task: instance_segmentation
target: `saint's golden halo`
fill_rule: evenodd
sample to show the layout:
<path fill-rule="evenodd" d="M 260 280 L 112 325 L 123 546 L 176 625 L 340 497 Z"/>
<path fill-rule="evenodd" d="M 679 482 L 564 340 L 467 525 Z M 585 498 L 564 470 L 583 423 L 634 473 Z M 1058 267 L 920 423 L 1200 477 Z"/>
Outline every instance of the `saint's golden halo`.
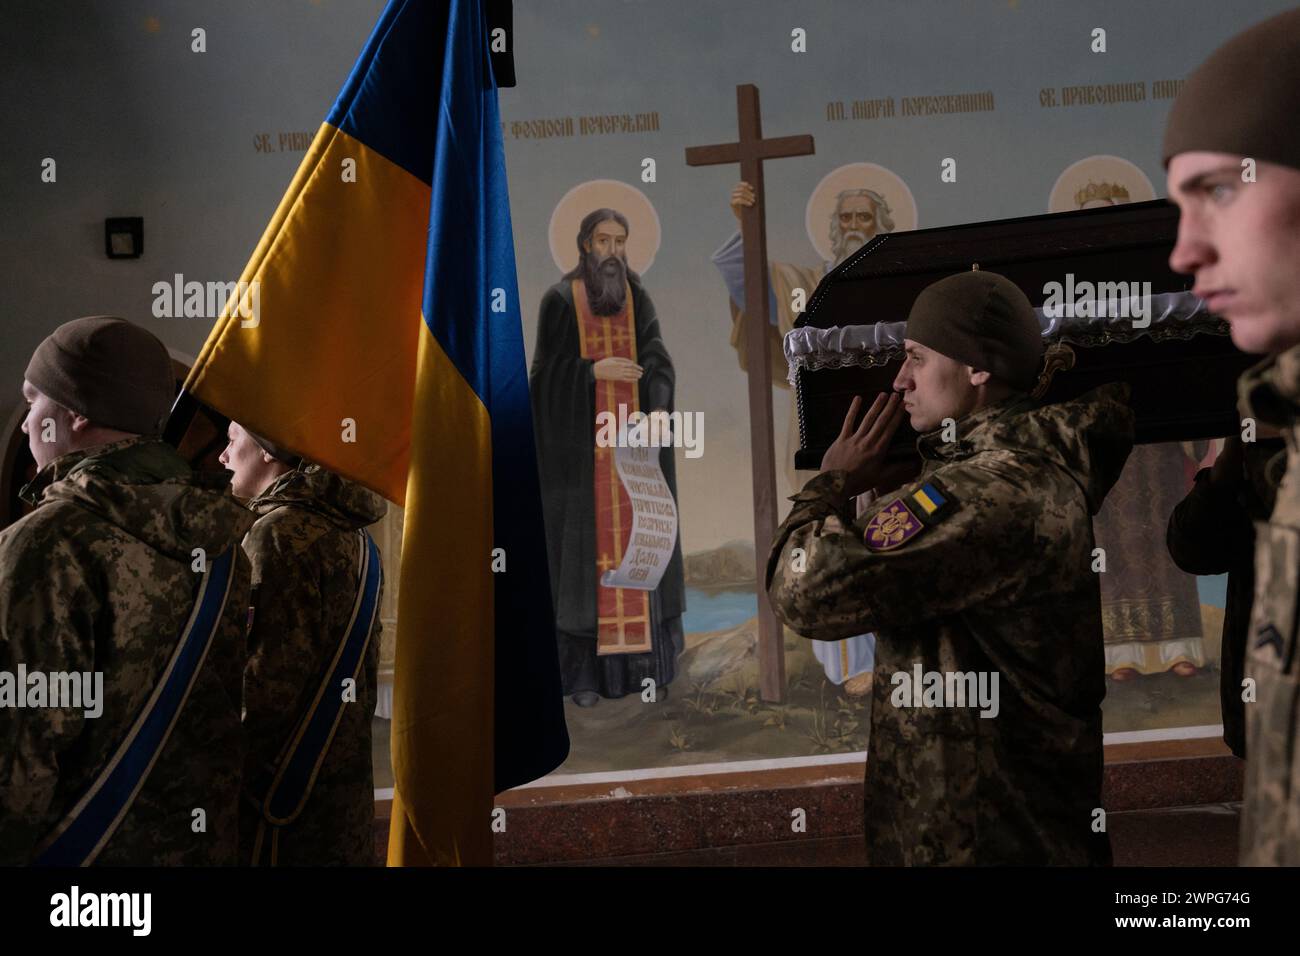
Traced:
<path fill-rule="evenodd" d="M 629 228 L 626 250 L 628 266 L 639 274 L 645 274 L 653 264 L 661 242 L 660 221 L 654 206 L 642 191 L 631 185 L 617 180 L 602 179 L 583 182 L 570 189 L 557 203 L 551 215 L 548 231 L 550 249 L 557 268 L 566 273 L 578 264 L 576 239 L 582 219 L 594 209 L 611 208 L 621 213 L 628 220 Z"/>

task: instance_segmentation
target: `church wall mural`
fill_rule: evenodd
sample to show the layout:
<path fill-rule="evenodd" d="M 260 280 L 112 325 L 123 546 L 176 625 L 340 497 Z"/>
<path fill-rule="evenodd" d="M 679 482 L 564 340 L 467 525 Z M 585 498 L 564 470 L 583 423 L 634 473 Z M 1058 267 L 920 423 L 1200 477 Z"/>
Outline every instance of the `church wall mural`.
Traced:
<path fill-rule="evenodd" d="M 518 9 L 517 29 L 556 50 L 580 37 L 588 56 L 554 60 L 519 50 L 524 84 L 501 96 L 525 327 L 540 415 L 564 418 L 583 402 L 537 392 L 538 368 L 551 354 L 559 294 L 564 324 L 577 325 L 571 285 L 602 266 L 579 232 L 582 216 L 608 208 L 627 221 L 612 224 L 627 252 L 609 286 L 653 308 L 658 337 L 650 341 L 624 308 L 604 307 L 650 359 L 671 366 L 671 408 L 703 419 L 697 448 L 663 450 L 664 470 L 675 469 L 682 604 L 679 641 L 673 583 L 611 616 L 612 627 L 629 626 L 649 607 L 651 651 L 612 662 L 590 630 L 560 637 L 573 753 L 558 774 L 788 758 L 844 758 L 865 748 L 874 641 L 871 635 L 833 644 L 807 641 L 785 630 L 785 700 L 763 700 L 757 656 L 753 513 L 744 336 L 745 283 L 738 217 L 755 196 L 735 164 L 692 168 L 683 161 L 686 148 L 737 140 L 736 84 L 759 86 L 763 136 L 813 135 L 816 152 L 764 163 L 778 507 L 813 473 L 794 471 L 797 424 L 778 339 L 795 321 L 797 290 L 809 297 L 826 271 L 878 233 L 1149 200 L 1165 194 L 1158 139 L 1170 98 L 1202 50 L 1283 4 L 1240 8 L 1206 35 L 1168 43 L 1158 3 L 1138 14 L 1118 4 L 1045 12 L 1028 3 L 921 4 L 874 9 L 836 2 L 797 11 L 761 2 L 743 17 L 717 3 L 718 21 L 634 5 L 564 4 L 560 14 Z M 1225 596 L 1223 577 L 1192 577 L 1175 568 L 1165 545 L 1165 523 L 1199 469 L 1214 462 L 1217 441 L 1140 446 L 1096 522 L 1097 542 L 1112 559 L 1101 581 L 1108 681 L 1104 725 L 1111 741 L 1218 735 L 1218 648 Z M 604 453 L 589 441 L 566 451 L 575 466 L 545 492 L 571 498 L 551 550 L 559 617 L 593 604 L 597 572 L 622 555 L 594 543 L 605 530 L 587 459 Z M 977 18 L 999 41 L 976 50 L 965 42 Z M 1092 53 L 1089 39 L 1097 26 L 1107 30 L 1107 53 Z M 646 62 L 637 51 L 673 48 L 677 57 Z M 944 160 L 955 160 L 955 182 L 943 179 Z M 797 52 L 802 27 L 809 52 Z"/>

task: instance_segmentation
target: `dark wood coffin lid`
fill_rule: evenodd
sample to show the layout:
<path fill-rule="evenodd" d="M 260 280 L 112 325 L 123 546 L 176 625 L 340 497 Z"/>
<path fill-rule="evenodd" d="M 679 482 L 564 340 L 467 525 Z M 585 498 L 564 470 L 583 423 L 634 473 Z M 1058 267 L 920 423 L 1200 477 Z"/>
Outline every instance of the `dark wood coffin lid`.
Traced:
<path fill-rule="evenodd" d="M 1075 282 L 1150 281 L 1152 294 L 1190 290 L 1193 279 L 1171 271 L 1167 260 L 1177 238 L 1178 210 L 1165 200 L 880 235 L 824 277 L 796 325 L 823 328 L 905 320 L 917 293 L 936 280 L 976 265 L 1015 281 L 1037 308 L 1045 302 L 1044 286 L 1073 274 Z M 1110 380 L 1130 382 L 1139 442 L 1202 438 L 1226 434 L 1236 427 L 1235 382 L 1241 371 L 1257 360 L 1234 349 L 1223 325 L 1217 334 L 1198 334 L 1185 339 L 1146 339 L 1076 348 L 1076 367 L 1057 374 L 1044 401 L 1068 400 Z M 796 456 L 796 467 L 816 468 L 827 445 L 834 438 L 853 395 L 888 390 L 898 367 L 897 361 L 876 369 L 846 368 L 799 371 L 797 393 L 802 448 Z M 895 437 L 901 455 L 914 445 L 915 433 L 905 426 Z"/>

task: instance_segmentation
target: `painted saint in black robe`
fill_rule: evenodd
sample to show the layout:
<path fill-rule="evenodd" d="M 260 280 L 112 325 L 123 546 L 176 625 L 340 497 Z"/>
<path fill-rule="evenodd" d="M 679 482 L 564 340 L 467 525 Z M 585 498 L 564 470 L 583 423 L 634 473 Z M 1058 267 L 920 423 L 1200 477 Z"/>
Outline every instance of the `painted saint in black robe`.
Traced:
<path fill-rule="evenodd" d="M 597 555 L 594 477 L 596 436 L 594 360 L 582 358 L 572 282 L 583 281 L 581 266 L 547 291 L 542 300 L 530 380 L 553 599 L 564 695 L 596 694 L 611 699 L 642 691 L 642 679 L 653 678 L 659 698 L 676 675 L 677 659 L 685 648 L 681 617 L 685 606 L 680 535 L 659 585 L 649 596 L 652 649 L 649 653 L 597 655 Z M 675 372 L 663 341 L 653 304 L 636 274 L 624 267 L 617 281 L 631 291 L 636 340 L 636 361 L 644 370 L 637 384 L 641 411 L 673 410 Z M 675 500 L 677 496 L 673 448 L 661 448 L 658 461 Z M 593 309 L 599 300 L 592 294 Z"/>

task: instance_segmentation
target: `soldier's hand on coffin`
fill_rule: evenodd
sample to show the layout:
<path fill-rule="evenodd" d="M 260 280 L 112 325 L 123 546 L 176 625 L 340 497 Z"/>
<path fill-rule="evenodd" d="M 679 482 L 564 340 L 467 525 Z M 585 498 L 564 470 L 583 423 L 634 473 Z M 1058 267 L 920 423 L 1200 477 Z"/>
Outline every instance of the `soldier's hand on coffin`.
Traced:
<path fill-rule="evenodd" d="M 593 375 L 597 380 L 624 381 L 634 382 L 639 380 L 643 373 L 642 367 L 630 359 L 622 357 L 607 357 L 594 362 L 593 369 Z"/>
<path fill-rule="evenodd" d="M 891 441 L 903 418 L 903 410 L 900 393 L 891 393 L 887 399 L 881 392 L 858 423 L 857 418 L 863 402 L 860 396 L 853 399 L 839 435 L 825 453 L 821 465 L 821 472 L 841 470 L 848 474 L 843 494 L 851 497 L 879 484 L 884 472 L 885 457 Z"/>
<path fill-rule="evenodd" d="M 730 205 L 733 213 L 739 222 L 742 217 L 742 208 L 753 206 L 755 202 L 755 194 L 752 185 L 742 181 L 733 188 L 730 199 Z"/>
<path fill-rule="evenodd" d="M 1234 433 L 1225 439 L 1224 444 L 1213 464 L 1211 471 L 1211 481 L 1214 486 L 1230 491 L 1241 485 L 1245 480 L 1244 462 L 1241 441 L 1238 435 Z"/>

